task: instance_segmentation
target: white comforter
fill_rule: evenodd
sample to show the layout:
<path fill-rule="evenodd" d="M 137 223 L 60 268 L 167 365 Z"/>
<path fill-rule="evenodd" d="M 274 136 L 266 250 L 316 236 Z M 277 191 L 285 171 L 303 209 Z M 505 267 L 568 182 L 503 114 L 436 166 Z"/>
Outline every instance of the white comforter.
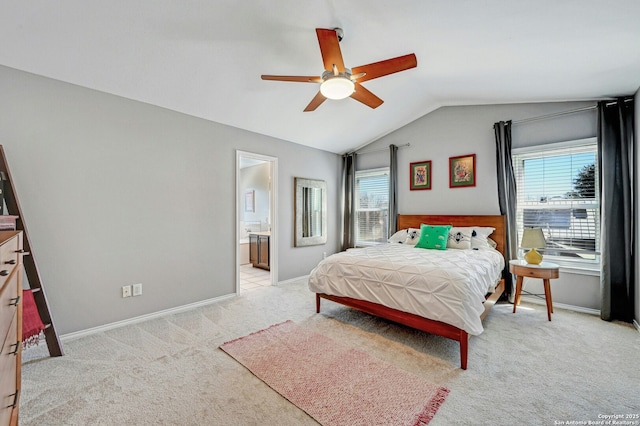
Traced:
<path fill-rule="evenodd" d="M 483 330 L 480 315 L 484 311 L 483 304 L 487 292 L 492 292 L 499 280 L 505 264 L 502 254 L 494 249 L 462 250 L 428 250 L 402 244 L 385 244 L 365 248 L 353 249 L 327 257 L 312 271 L 309 280 L 309 289 L 314 292 L 371 301 L 391 308 L 450 324 L 462 329 L 473 335 L 479 335 Z"/>

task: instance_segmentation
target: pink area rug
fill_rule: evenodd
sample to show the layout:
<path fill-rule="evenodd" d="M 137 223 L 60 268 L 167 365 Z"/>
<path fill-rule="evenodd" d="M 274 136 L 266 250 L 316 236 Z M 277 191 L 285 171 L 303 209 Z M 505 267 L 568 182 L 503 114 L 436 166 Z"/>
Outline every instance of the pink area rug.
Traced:
<path fill-rule="evenodd" d="M 219 347 L 238 361 L 272 388 L 323 425 L 424 425 L 429 423 L 449 393 L 448 389 L 430 384 L 412 374 L 358 350 L 346 347 L 323 335 L 288 321 L 223 344 Z"/>

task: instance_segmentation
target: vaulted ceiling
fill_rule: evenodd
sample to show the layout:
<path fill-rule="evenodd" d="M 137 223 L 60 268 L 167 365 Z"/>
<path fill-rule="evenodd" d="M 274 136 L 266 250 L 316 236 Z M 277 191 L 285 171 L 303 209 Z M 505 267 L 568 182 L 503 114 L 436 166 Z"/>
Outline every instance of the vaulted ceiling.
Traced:
<path fill-rule="evenodd" d="M 385 135 L 442 106 L 598 99 L 634 93 L 640 86 L 640 0 L 546 0 L 528 1 L 486 0 L 316 0 L 210 1 L 130 0 L 31 0 L 4 3 L 0 15 L 0 64 L 33 73 L 267 135 L 337 153 L 349 151 Z M 346 67 L 354 67 L 410 53 L 417 54 L 418 67 L 362 83 L 385 102 L 374 110 L 352 99 L 324 102 L 315 112 L 302 112 L 319 90 L 316 84 L 261 81 L 260 74 L 320 75 L 324 70 L 315 28 L 343 28 L 345 37 L 340 44 Z"/>

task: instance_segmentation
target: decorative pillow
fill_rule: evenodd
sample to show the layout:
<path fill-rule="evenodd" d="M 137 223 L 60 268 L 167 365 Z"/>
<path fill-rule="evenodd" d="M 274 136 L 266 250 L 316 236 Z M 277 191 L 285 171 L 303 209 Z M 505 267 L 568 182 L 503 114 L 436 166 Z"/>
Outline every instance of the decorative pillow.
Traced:
<path fill-rule="evenodd" d="M 458 249 L 470 249 L 473 230 L 473 227 L 452 227 L 450 230 L 448 235 L 447 248 Z"/>
<path fill-rule="evenodd" d="M 402 230 L 398 231 L 391 236 L 388 240 L 389 243 L 398 243 L 403 244 L 407 238 L 408 233 L 406 228 Z"/>
<path fill-rule="evenodd" d="M 413 228 L 409 228 L 408 227 L 406 241 L 405 239 L 404 244 L 409 245 L 411 245 L 415 246 L 419 239 L 421 233 L 420 229 Z"/>
<path fill-rule="evenodd" d="M 421 231 L 419 240 L 415 247 L 419 248 L 445 250 L 446 250 L 449 231 L 452 226 L 448 225 L 439 226 L 433 225 L 427 225 L 423 224 L 421 227 Z"/>
<path fill-rule="evenodd" d="M 471 248 L 492 248 L 488 241 L 489 235 L 496 229 L 492 227 L 473 227 L 473 232 L 471 240 Z"/>

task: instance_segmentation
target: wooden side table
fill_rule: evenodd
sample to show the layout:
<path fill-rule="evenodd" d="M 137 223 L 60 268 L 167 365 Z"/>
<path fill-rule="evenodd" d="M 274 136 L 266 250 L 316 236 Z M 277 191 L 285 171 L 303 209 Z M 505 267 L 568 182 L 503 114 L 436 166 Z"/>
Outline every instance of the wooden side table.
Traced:
<path fill-rule="evenodd" d="M 548 316 L 548 320 L 551 321 L 551 315 L 553 311 L 550 283 L 550 279 L 554 279 L 559 277 L 559 265 L 548 262 L 543 262 L 537 265 L 529 264 L 523 260 L 511 260 L 509 263 L 509 269 L 511 273 L 517 276 L 515 297 L 513 311 L 515 314 L 517 305 L 520 303 L 523 281 L 523 276 L 543 279 L 544 287 L 544 292 L 546 303 Z"/>

